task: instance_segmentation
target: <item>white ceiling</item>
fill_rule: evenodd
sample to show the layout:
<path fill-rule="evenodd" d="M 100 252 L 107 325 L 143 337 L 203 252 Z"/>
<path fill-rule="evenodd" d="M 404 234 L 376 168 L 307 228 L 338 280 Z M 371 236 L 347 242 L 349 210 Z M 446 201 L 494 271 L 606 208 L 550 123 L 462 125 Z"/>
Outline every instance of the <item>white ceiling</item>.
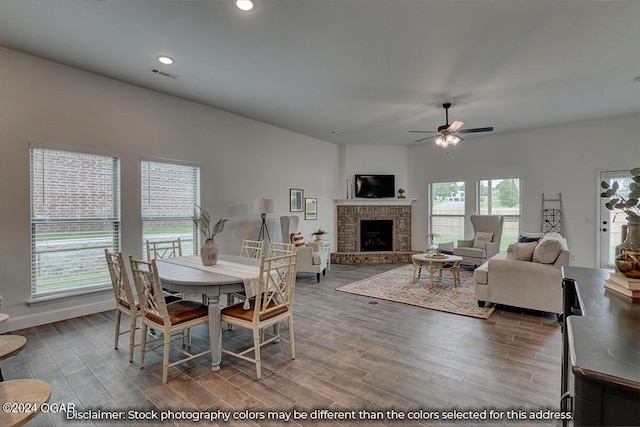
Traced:
<path fill-rule="evenodd" d="M 407 131 L 425 129 L 434 130 L 445 122 L 441 103 L 453 102 L 449 120 L 463 120 L 466 128 L 495 126 L 493 134 L 640 112 L 640 84 L 632 80 L 640 74 L 640 1 L 550 0 L 260 0 L 252 13 L 241 13 L 227 0 L 47 0 L 0 0 L 0 45 L 150 89 L 185 98 L 306 135 L 341 144 L 383 144 L 410 145 L 421 136 Z M 161 54 L 175 58 L 175 65 L 162 65 L 155 59 Z M 178 76 L 174 79 L 151 73 L 153 68 Z M 466 134 L 465 140 L 488 134 Z"/>

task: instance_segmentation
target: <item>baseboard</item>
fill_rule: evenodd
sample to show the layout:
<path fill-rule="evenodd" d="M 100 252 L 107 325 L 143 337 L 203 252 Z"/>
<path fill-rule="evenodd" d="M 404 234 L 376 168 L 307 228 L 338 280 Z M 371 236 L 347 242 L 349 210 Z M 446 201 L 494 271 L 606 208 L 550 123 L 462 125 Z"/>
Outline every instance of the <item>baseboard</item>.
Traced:
<path fill-rule="evenodd" d="M 0 333 L 10 332 L 65 320 L 78 317 L 97 313 L 114 309 L 115 302 L 111 298 L 110 300 L 100 301 L 94 303 L 84 304 L 80 306 L 64 308 L 52 311 L 24 316 L 10 317 L 8 321 L 0 325 Z"/>

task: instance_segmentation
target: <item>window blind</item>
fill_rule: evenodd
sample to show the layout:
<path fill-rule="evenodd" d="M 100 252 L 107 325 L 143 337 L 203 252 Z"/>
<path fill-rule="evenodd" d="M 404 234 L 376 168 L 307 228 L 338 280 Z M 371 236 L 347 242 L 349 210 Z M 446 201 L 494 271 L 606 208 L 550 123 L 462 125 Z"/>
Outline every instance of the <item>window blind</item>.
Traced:
<path fill-rule="evenodd" d="M 104 257 L 104 248 L 119 252 L 120 244 L 120 161 L 115 157 L 68 151 L 31 147 L 30 154 L 31 205 L 31 283 L 32 297 L 36 297 L 82 289 L 110 286 L 110 280 Z"/>

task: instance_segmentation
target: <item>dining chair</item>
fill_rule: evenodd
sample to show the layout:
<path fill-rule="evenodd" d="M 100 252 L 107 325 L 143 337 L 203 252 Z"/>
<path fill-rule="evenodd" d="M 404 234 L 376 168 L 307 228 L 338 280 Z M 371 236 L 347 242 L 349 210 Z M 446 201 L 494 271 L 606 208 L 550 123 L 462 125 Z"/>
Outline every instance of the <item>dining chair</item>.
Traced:
<path fill-rule="evenodd" d="M 155 260 L 147 261 L 135 259 L 129 255 L 132 273 L 142 313 L 142 333 L 140 357 L 140 366 L 144 368 L 144 359 L 146 353 L 163 346 L 162 382 L 166 384 L 168 375 L 168 367 L 183 363 L 211 352 L 210 348 L 195 354 L 172 344 L 171 338 L 173 334 L 189 332 L 191 328 L 208 323 L 208 306 L 195 301 L 182 299 L 167 304 L 164 297 Z M 147 349 L 147 328 L 152 328 L 163 335 L 162 343 Z M 186 357 L 184 357 L 169 364 L 170 351 L 172 348 Z"/>
<path fill-rule="evenodd" d="M 135 344 L 135 332 L 137 328 L 137 320 L 141 314 L 138 303 L 135 300 L 130 281 L 125 266 L 124 259 L 122 253 L 113 253 L 105 248 L 105 252 L 106 260 L 116 301 L 116 313 L 114 347 L 117 350 L 119 343 L 119 337 L 129 332 L 129 362 L 133 361 L 134 348 L 140 344 Z M 122 313 L 128 314 L 130 321 L 130 325 L 129 330 L 121 331 L 120 326 Z"/>
<path fill-rule="evenodd" d="M 259 278 L 256 290 L 256 297 L 250 300 L 250 307 L 247 311 L 243 306 L 243 302 L 224 308 L 221 312 L 221 320 L 232 325 L 252 330 L 253 338 L 253 347 L 240 351 L 235 351 L 223 348 L 221 352 L 256 364 L 256 375 L 259 380 L 262 376 L 260 347 L 272 342 L 286 341 L 290 343 L 291 358 L 295 360 L 295 345 L 292 312 L 296 273 L 297 253 L 293 253 L 263 258 L 261 264 Z M 274 328 L 273 334 L 266 329 L 270 326 L 274 326 L 284 320 L 288 320 L 289 339 L 281 337 L 279 328 Z M 253 357 L 248 356 L 251 352 L 255 353 Z M 267 335 L 271 336 L 267 339 L 263 339 Z"/>
<path fill-rule="evenodd" d="M 267 256 L 270 257 L 278 256 L 282 255 L 291 254 L 296 252 L 295 245 L 288 243 L 274 242 L 270 242 Z"/>
<path fill-rule="evenodd" d="M 258 240 L 260 241 L 244 239 L 241 248 L 240 252 L 240 256 L 245 257 L 256 259 L 260 259 L 262 257 L 264 248 L 264 240 Z M 246 298 L 246 294 L 243 292 L 235 292 L 227 294 L 227 306 L 230 306 L 234 304 L 235 300 L 244 301 Z M 229 324 L 229 330 L 231 327 Z"/>
<path fill-rule="evenodd" d="M 154 241 L 146 240 L 147 260 L 158 259 L 163 259 L 165 258 L 182 256 L 182 248 L 181 239 L 179 238 L 174 240 L 158 241 Z"/>

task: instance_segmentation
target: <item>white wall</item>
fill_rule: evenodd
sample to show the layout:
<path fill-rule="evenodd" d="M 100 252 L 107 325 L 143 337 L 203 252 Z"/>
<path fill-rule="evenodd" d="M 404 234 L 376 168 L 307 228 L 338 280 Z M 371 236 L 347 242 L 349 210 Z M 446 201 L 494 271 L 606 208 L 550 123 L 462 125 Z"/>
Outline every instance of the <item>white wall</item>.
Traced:
<path fill-rule="evenodd" d="M 341 186 L 338 190 L 337 198 L 346 198 L 346 179 L 349 179 L 349 185 L 353 184 L 355 174 L 386 174 L 395 175 L 395 180 L 396 190 L 403 187 L 406 191 L 406 197 L 414 197 L 411 188 L 408 188 L 408 178 L 407 174 L 408 148 L 404 146 L 355 145 L 346 145 L 340 146 L 341 165 L 343 168 L 343 173 L 341 176 Z"/>
<path fill-rule="evenodd" d="M 578 266 L 596 267 L 598 224 L 598 210 L 600 205 L 598 171 L 605 169 L 628 169 L 639 164 L 640 158 L 638 139 L 640 132 L 640 114 L 622 117 L 591 121 L 506 134 L 490 135 L 480 138 L 469 138 L 447 151 L 429 144 L 409 148 L 408 167 L 410 180 L 407 187 L 420 189 L 419 199 L 414 206 L 412 243 L 415 250 L 421 249 L 428 225 L 428 182 L 466 181 L 466 196 L 472 203 L 475 199 L 475 183 L 481 179 L 520 177 L 522 186 L 522 231 L 539 231 L 541 226 L 542 193 L 549 197 L 562 193 L 568 242 L 573 255 L 571 263 Z"/>
<path fill-rule="evenodd" d="M 301 231 L 306 235 L 319 226 L 331 230 L 335 228 L 334 203 L 338 162 L 338 149 L 336 145 L 277 128 L 195 103 L 150 91 L 0 47 L 1 80 L 0 98 L 0 292 L 5 297 L 0 311 L 10 314 L 11 318 L 0 332 L 54 321 L 106 309 L 114 305 L 112 294 L 108 293 L 32 306 L 26 304 L 30 297 L 29 144 L 55 145 L 101 152 L 119 156 L 122 167 L 122 248 L 124 254 L 141 255 L 140 187 L 140 159 L 146 157 L 193 162 L 201 166 L 201 205 L 215 217 L 224 216 L 231 220 L 216 239 L 224 253 L 238 253 L 242 238 L 257 238 L 260 216 L 253 213 L 253 200 L 262 197 L 273 198 L 275 212 L 268 216 L 269 231 L 274 240 L 281 240 L 279 216 L 288 214 L 289 188 L 302 188 L 306 197 L 318 197 L 318 221 L 306 221 L 301 213 Z M 315 157 L 324 159 L 320 166 L 314 162 Z"/>

